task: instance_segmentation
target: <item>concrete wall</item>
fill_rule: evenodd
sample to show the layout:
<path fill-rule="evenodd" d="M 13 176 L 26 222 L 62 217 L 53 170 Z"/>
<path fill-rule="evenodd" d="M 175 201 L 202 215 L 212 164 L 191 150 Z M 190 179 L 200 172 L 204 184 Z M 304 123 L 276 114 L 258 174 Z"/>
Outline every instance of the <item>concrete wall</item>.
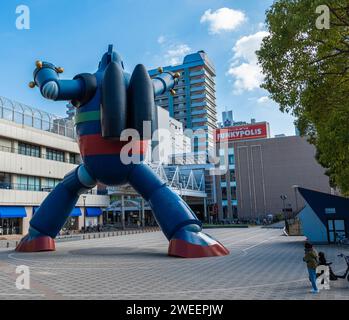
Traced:
<path fill-rule="evenodd" d="M 0 152 L 0 170 L 3 172 L 22 175 L 29 175 L 33 176 L 50 178 L 61 179 L 69 172 L 78 166 L 73 164 L 68 163 L 49 160 L 41 158 L 31 157 L 14 153 L 4 152 Z"/>
<path fill-rule="evenodd" d="M 331 193 L 328 177 L 324 174 L 325 170 L 319 165 L 315 159 L 315 148 L 307 142 L 305 138 L 295 136 L 291 137 L 286 137 L 249 141 L 234 143 L 235 153 L 237 188 L 238 211 L 239 217 L 249 218 L 253 218 L 271 213 L 276 214 L 281 213 L 283 208 L 283 203 L 279 196 L 285 194 L 289 198 L 285 201 L 286 207 L 290 204 L 294 210 L 297 210 L 297 201 L 299 210 L 304 206 L 304 202 L 299 194 L 296 196 L 293 185 L 316 190 L 322 192 Z"/>

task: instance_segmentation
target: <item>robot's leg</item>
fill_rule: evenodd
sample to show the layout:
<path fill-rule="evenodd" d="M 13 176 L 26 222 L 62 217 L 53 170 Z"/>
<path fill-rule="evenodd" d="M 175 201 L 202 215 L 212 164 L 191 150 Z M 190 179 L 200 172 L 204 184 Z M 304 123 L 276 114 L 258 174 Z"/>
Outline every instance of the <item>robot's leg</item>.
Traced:
<path fill-rule="evenodd" d="M 48 195 L 34 215 L 30 222 L 29 233 L 21 241 L 15 251 L 24 252 L 51 251 L 55 251 L 55 243 L 53 239 L 56 237 L 66 221 L 74 207 L 78 199 L 80 194 L 92 188 L 96 185 L 96 181 L 90 176 L 85 167 L 81 165 L 66 175 L 63 181 L 57 185 L 53 191 Z"/>
<path fill-rule="evenodd" d="M 163 183 L 150 167 L 143 163 L 138 165 L 134 165 L 129 177 L 129 182 L 137 192 L 141 194 L 144 199 L 149 202 L 158 223 L 167 238 L 170 242 L 168 255 L 189 258 L 228 255 L 229 251 L 219 242 L 208 235 L 202 232 L 201 223 L 186 203 L 173 191 Z"/>

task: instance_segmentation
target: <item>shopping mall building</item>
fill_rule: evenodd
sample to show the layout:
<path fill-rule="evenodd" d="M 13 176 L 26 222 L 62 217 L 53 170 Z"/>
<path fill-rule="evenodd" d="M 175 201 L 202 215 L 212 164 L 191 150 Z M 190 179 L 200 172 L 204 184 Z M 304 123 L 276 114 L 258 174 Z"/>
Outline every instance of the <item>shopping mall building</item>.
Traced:
<path fill-rule="evenodd" d="M 46 196 L 63 178 L 68 172 L 72 170 L 80 163 L 79 150 L 75 139 L 74 126 L 72 120 L 59 118 L 40 110 L 35 109 L 5 98 L 0 97 L 0 235 L 17 234 L 25 234 L 28 229 L 30 220 L 35 211 Z M 86 226 L 102 223 L 102 210 L 109 206 L 109 197 L 104 194 L 98 194 L 97 187 L 90 192 L 81 196 L 68 221 L 65 227 L 71 230 L 79 230 L 86 222 Z M 84 222 L 84 211 L 87 215 Z"/>
<path fill-rule="evenodd" d="M 333 194 L 335 191 L 331 189 L 328 178 L 325 174 L 325 170 L 317 162 L 315 158 L 315 148 L 307 142 L 306 138 L 298 136 L 278 136 L 271 139 L 270 135 L 269 124 L 265 122 L 254 122 L 248 123 L 219 128 L 215 133 L 217 155 L 220 159 L 220 165 L 221 175 L 218 175 L 216 180 L 217 200 L 214 220 L 222 221 L 237 218 L 244 220 L 253 220 L 265 217 L 270 214 L 276 215 L 286 211 L 298 212 L 304 205 L 302 197 L 298 195 L 296 186 Z"/>

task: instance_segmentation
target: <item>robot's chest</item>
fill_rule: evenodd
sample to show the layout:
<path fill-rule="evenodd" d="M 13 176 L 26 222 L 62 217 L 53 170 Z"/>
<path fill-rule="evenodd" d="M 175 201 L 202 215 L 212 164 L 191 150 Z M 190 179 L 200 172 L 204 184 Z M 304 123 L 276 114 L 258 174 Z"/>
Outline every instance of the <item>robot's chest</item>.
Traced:
<path fill-rule="evenodd" d="M 82 157 L 90 156 L 107 155 L 119 155 L 123 154 L 127 156 L 136 155 L 144 156 L 146 154 L 148 147 L 148 141 L 126 141 L 108 140 L 102 137 L 100 133 L 95 134 L 80 136 L 78 138 L 78 142 L 80 150 Z"/>

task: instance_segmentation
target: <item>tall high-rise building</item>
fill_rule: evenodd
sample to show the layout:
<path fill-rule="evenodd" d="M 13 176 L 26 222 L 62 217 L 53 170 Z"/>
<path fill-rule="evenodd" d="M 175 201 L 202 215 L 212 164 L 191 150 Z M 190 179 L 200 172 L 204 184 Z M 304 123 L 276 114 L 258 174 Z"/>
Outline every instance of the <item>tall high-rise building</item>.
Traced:
<path fill-rule="evenodd" d="M 184 129 L 203 130 L 202 134 L 195 135 L 195 139 L 191 142 L 195 151 L 202 151 L 213 150 L 214 146 L 214 130 L 217 126 L 216 98 L 215 95 L 215 68 L 204 51 L 199 51 L 196 53 L 190 54 L 184 57 L 183 64 L 172 66 L 163 67 L 163 71 L 179 72 L 181 76 L 178 83 L 174 89 L 176 93 L 172 95 L 169 93 L 156 97 L 156 104 L 168 110 L 171 117 L 183 123 Z M 160 72 L 157 68 L 149 71 L 151 77 L 156 76 Z"/>

